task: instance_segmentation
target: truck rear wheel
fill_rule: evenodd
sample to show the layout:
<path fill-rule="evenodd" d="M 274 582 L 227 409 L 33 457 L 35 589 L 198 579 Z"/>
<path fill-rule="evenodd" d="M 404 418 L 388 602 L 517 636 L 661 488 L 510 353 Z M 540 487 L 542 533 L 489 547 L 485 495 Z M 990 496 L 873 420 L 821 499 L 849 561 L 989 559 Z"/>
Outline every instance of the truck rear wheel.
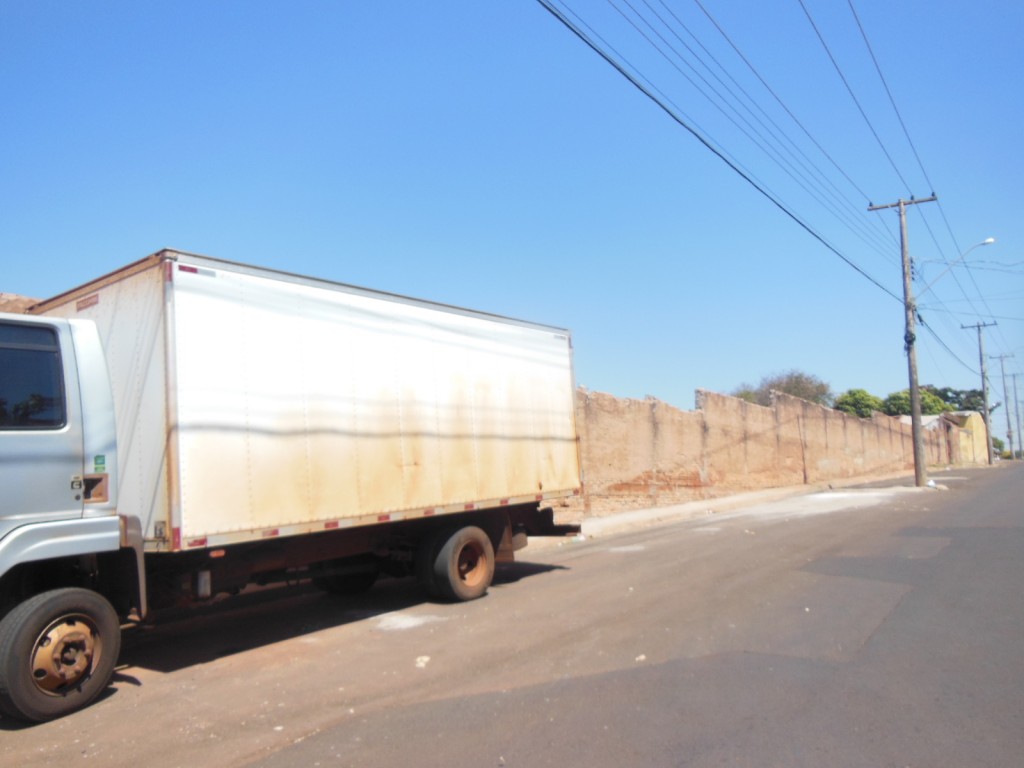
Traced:
<path fill-rule="evenodd" d="M 40 594 L 17 606 L 0 621 L 0 712 L 20 720 L 40 722 L 64 716 L 91 703 L 109 684 L 120 648 L 120 626 L 116 612 L 107 600 L 97 593 L 82 588 L 63 588 Z"/>
<path fill-rule="evenodd" d="M 428 542 L 425 567 L 420 570 L 421 584 L 428 576 L 431 582 L 428 586 L 434 597 L 453 601 L 467 601 L 481 597 L 486 593 L 493 579 L 495 566 L 495 557 L 492 542 L 483 530 L 475 526 L 467 526 L 446 532 Z"/>

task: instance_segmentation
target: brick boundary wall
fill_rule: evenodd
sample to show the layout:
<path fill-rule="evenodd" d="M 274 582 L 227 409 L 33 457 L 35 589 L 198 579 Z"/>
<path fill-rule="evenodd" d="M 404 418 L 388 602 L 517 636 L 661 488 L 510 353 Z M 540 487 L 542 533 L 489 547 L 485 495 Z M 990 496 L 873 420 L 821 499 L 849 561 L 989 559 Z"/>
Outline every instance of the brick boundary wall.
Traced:
<path fill-rule="evenodd" d="M 651 397 L 644 400 L 623 399 L 579 388 L 576 409 L 585 484 L 585 495 L 567 511 L 576 516 L 610 514 L 622 510 L 662 506 L 715 497 L 747 490 L 818 483 L 913 470 L 912 426 L 878 412 L 869 419 L 862 419 L 781 393 L 774 393 L 772 407 L 764 407 L 733 397 L 698 389 L 696 411 L 685 411 Z M 960 429 L 953 423 L 941 422 L 939 429 L 925 431 L 924 440 L 929 465 L 960 464 Z"/>

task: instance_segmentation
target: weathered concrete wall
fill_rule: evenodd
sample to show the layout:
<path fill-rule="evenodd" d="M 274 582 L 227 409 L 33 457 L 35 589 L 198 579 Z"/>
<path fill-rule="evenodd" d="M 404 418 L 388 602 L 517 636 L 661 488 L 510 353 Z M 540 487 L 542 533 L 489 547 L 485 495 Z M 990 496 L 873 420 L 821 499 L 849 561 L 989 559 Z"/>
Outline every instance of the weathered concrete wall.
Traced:
<path fill-rule="evenodd" d="M 665 505 L 700 498 L 700 490 L 708 485 L 708 478 L 702 474 L 703 413 L 686 412 L 654 399 L 640 401 L 625 399 L 580 389 L 577 398 L 577 418 L 581 441 L 581 456 L 587 484 L 593 479 L 598 492 L 585 494 L 585 501 L 598 499 L 598 511 Z"/>
<path fill-rule="evenodd" d="M 881 413 L 864 420 L 777 392 L 773 406 L 766 408 L 733 397 L 699 390 L 696 411 L 684 411 L 655 399 L 631 400 L 579 389 L 577 411 L 586 488 L 582 511 L 597 515 L 623 509 L 666 505 L 752 489 L 817 483 L 914 469 L 911 427 Z M 961 437 L 958 426 L 951 423 L 925 434 L 925 451 L 930 464 L 973 460 L 970 456 L 961 457 Z"/>

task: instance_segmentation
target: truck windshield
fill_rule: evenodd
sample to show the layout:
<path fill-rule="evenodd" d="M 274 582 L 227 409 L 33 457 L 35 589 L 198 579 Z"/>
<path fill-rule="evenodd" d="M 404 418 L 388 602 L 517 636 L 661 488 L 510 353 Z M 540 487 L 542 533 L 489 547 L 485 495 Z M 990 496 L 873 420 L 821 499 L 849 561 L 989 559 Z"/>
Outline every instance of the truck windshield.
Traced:
<path fill-rule="evenodd" d="M 59 345 L 54 329 L 45 327 L 13 323 L 0 323 L 0 429 L 11 430 L 54 429 L 65 425 L 65 415 Z"/>

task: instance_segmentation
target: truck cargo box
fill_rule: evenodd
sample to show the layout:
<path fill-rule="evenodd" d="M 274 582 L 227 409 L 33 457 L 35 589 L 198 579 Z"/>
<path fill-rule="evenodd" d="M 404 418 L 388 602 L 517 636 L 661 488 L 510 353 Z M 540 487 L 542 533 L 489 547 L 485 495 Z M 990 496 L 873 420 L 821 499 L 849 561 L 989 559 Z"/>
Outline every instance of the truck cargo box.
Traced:
<path fill-rule="evenodd" d="M 195 255 L 166 250 L 36 306 L 35 314 L 93 319 L 103 341 L 113 387 L 120 457 L 117 494 L 119 514 L 140 519 L 148 551 L 178 551 L 554 499 L 580 493 L 581 479 L 575 419 L 571 340 L 566 330 Z"/>

